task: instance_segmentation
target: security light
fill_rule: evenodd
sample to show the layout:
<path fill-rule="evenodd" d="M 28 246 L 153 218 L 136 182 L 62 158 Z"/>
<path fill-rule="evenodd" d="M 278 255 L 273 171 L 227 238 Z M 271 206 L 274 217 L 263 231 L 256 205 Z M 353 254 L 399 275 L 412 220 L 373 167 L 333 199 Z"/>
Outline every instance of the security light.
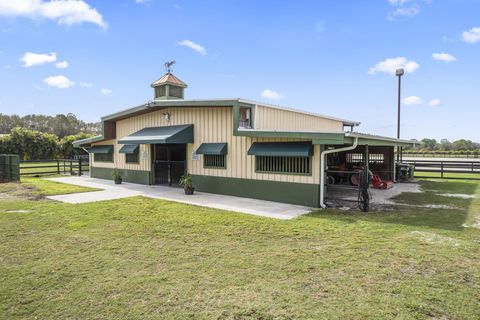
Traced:
<path fill-rule="evenodd" d="M 402 68 L 398 68 L 400 69 L 396 69 L 396 76 L 403 76 L 404 74 L 404 69 Z"/>

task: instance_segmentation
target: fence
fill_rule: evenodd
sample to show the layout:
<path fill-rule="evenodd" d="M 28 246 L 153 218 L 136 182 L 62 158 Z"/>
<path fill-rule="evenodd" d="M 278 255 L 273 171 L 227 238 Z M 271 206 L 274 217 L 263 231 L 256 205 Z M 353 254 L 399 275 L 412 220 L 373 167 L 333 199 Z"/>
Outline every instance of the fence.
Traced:
<path fill-rule="evenodd" d="M 426 178 L 458 179 L 476 180 L 480 180 L 480 161 L 448 161 L 426 160 L 404 160 L 405 163 L 413 164 L 415 168 L 415 176 L 420 176 Z M 427 173 L 425 175 L 421 173 Z"/>
<path fill-rule="evenodd" d="M 78 160 L 70 159 L 41 160 L 24 160 L 20 161 L 20 176 L 38 176 L 42 175 L 63 174 L 78 175 L 80 176 L 84 173 L 89 171 L 89 164 L 88 160 L 80 158 Z"/>
<path fill-rule="evenodd" d="M 419 152 L 403 151 L 402 155 L 404 156 L 402 157 L 424 158 L 465 158 L 480 159 L 480 152 L 461 153 L 449 152 Z"/>

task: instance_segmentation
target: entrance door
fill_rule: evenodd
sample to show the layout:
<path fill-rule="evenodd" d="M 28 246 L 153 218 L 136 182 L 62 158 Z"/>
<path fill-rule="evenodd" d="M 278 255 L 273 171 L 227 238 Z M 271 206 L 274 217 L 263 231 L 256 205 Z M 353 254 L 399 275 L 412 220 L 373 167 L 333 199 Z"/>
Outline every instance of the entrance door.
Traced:
<path fill-rule="evenodd" d="M 184 173 L 186 168 L 185 162 L 186 162 L 186 144 L 158 144 L 154 146 L 154 156 L 155 179 L 154 184 L 164 184 L 172 186 L 178 186 L 180 178 Z"/>

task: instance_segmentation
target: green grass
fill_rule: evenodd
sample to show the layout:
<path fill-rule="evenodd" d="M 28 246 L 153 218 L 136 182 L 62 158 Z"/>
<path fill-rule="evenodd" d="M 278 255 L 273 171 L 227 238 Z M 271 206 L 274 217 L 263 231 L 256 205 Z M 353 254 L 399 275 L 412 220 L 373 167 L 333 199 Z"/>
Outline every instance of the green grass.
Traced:
<path fill-rule="evenodd" d="M 459 201 L 457 210 L 444 210 L 399 206 L 395 211 L 370 213 L 329 210 L 316 212 L 294 220 L 284 221 L 137 197 L 127 199 L 75 205 L 50 201 L 0 200 L 0 319 L 13 319 L 258 319 L 478 319 L 480 307 L 480 229 L 462 227 L 465 222 L 475 222 L 480 212 L 479 198 Z M 474 193 L 480 197 L 480 184 L 472 182 L 447 182 L 425 181 L 421 187 L 433 194 L 425 198 L 424 204 L 439 200 L 437 193 Z M 38 180 L 30 183 L 44 185 Z M 408 194 L 402 199 L 408 202 Z"/>

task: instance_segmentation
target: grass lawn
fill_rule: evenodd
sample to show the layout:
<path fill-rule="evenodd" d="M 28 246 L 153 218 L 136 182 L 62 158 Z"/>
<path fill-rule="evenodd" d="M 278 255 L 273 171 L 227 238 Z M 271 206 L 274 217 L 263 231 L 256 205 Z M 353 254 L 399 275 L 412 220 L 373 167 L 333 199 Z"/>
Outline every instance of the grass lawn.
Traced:
<path fill-rule="evenodd" d="M 399 205 L 392 211 L 365 214 L 355 211 L 320 211 L 293 220 L 283 221 L 139 197 L 94 203 L 73 205 L 46 200 L 28 200 L 13 196 L 15 186 L 0 186 L 0 319 L 329 319 L 479 319 L 480 309 L 480 186 L 478 182 L 457 181 L 451 182 L 424 181 L 425 197 L 407 193 L 399 196 L 398 202 L 409 204 L 453 203 L 456 209 L 433 209 Z M 445 193 L 476 194 L 474 199 L 460 199 L 438 195 Z M 31 179 L 27 184 L 42 187 L 45 193 L 54 193 L 44 181 Z"/>

